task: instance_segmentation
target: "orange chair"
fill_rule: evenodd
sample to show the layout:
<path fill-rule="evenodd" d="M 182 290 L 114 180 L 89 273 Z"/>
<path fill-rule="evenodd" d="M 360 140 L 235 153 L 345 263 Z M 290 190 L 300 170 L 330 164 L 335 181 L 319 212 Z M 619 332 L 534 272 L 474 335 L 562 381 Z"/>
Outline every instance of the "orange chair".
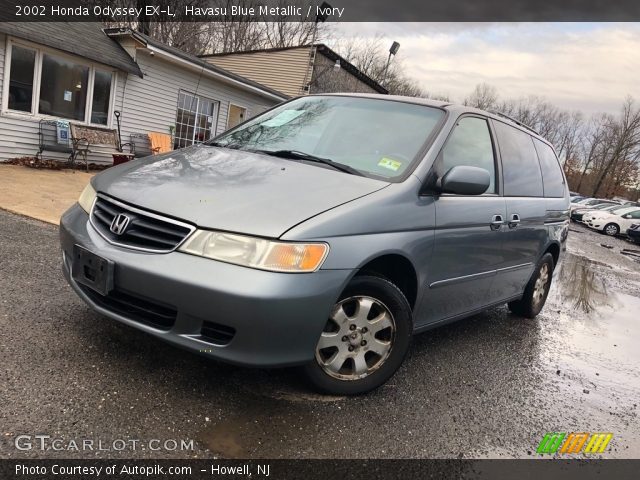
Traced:
<path fill-rule="evenodd" d="M 151 151 L 154 155 L 169 152 L 173 150 L 172 146 L 171 135 L 167 134 L 155 132 L 150 132 L 148 135 L 151 146 Z"/>

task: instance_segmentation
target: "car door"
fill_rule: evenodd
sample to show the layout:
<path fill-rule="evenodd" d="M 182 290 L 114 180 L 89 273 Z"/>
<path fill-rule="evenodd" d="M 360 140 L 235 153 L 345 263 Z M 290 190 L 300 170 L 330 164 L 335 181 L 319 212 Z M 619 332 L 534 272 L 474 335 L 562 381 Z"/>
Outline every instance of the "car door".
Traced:
<path fill-rule="evenodd" d="M 627 230 L 634 224 L 640 223 L 640 209 L 625 213 L 619 220 L 620 222 L 620 233 L 626 235 Z"/>
<path fill-rule="evenodd" d="M 497 266 L 502 260 L 501 232 L 506 213 L 505 203 L 500 194 L 499 183 L 500 178 L 492 133 L 487 118 L 466 114 L 459 119 L 432 167 L 432 175 L 440 179 L 451 167 L 460 165 L 480 167 L 489 171 L 492 180 L 488 190 L 484 194 L 472 196 L 449 194 L 440 194 L 435 197 L 436 227 L 434 238 L 434 249 L 427 270 L 427 283 L 420 310 L 419 324 L 435 323 L 479 309 L 493 301 L 489 296 L 489 287 Z"/>
<path fill-rule="evenodd" d="M 506 205 L 506 227 L 503 233 L 503 243 L 504 261 L 498 270 L 492 287 L 494 295 L 504 300 L 510 299 L 521 295 L 529 279 L 538 260 L 548 243 L 549 232 L 545 223 L 547 212 L 546 200 L 544 196 L 542 174 L 533 138 L 527 133 L 513 126 L 497 120 L 492 120 L 496 133 L 502 169 L 504 198 Z M 561 182 L 565 179 L 559 171 Z"/>

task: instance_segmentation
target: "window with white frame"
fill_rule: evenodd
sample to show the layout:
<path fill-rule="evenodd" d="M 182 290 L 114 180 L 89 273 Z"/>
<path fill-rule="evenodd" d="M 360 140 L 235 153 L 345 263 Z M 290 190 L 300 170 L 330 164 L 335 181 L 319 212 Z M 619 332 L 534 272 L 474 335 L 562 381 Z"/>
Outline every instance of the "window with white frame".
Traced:
<path fill-rule="evenodd" d="M 178 97 L 178 101 L 174 144 L 174 148 L 181 148 L 192 145 L 196 143 L 201 143 L 211 138 L 215 133 L 220 102 L 199 96 L 180 90 Z"/>
<path fill-rule="evenodd" d="M 9 88 L 3 104 L 3 110 L 25 113 L 33 115 L 49 116 L 100 125 L 108 125 L 113 85 L 113 72 L 101 69 L 90 62 L 84 62 L 64 54 L 37 47 L 10 42 L 7 51 L 9 59 L 7 63 L 8 69 L 7 76 Z"/>

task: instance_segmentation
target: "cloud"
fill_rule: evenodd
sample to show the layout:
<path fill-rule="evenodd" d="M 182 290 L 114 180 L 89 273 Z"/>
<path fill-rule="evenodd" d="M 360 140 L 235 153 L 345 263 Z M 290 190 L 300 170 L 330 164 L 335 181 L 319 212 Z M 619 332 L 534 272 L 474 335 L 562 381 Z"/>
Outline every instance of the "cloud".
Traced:
<path fill-rule="evenodd" d="M 385 41 L 398 40 L 402 45 L 397 59 L 402 61 L 407 73 L 416 79 L 428 91 L 448 94 L 456 101 L 461 101 L 479 82 L 486 82 L 497 87 L 502 97 L 507 98 L 534 95 L 543 96 L 563 108 L 582 110 L 586 113 L 604 112 L 617 112 L 625 96 L 629 94 L 640 98 L 640 24 L 498 23 L 485 24 L 451 23 L 405 23 L 401 24 L 358 24 L 358 29 L 339 27 L 345 32 L 355 32 L 361 37 L 383 36 Z"/>

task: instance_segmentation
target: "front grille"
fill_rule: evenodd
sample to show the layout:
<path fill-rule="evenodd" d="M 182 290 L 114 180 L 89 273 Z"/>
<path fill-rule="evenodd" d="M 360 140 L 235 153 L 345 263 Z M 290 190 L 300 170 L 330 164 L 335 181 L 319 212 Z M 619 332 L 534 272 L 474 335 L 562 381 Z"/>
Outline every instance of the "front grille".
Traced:
<path fill-rule="evenodd" d="M 136 296 L 118 289 L 112 290 L 108 295 L 103 296 L 83 285 L 79 284 L 83 292 L 95 303 L 105 309 L 123 316 L 128 319 L 143 323 L 162 330 L 170 330 L 175 323 L 177 316 L 177 311 L 174 307 L 158 303 L 142 297 Z"/>
<path fill-rule="evenodd" d="M 159 253 L 166 253 L 174 250 L 196 228 L 188 224 L 164 217 L 132 207 L 113 199 L 98 194 L 92 210 L 90 219 L 92 224 L 102 237 L 113 244 L 135 249 Z M 129 219 L 125 229 L 119 234 L 114 233 L 111 228 L 115 218 L 123 214 Z"/>
<path fill-rule="evenodd" d="M 218 345 L 226 345 L 231 341 L 235 334 L 235 330 L 234 328 L 204 320 L 200 334 L 200 340 Z"/>

